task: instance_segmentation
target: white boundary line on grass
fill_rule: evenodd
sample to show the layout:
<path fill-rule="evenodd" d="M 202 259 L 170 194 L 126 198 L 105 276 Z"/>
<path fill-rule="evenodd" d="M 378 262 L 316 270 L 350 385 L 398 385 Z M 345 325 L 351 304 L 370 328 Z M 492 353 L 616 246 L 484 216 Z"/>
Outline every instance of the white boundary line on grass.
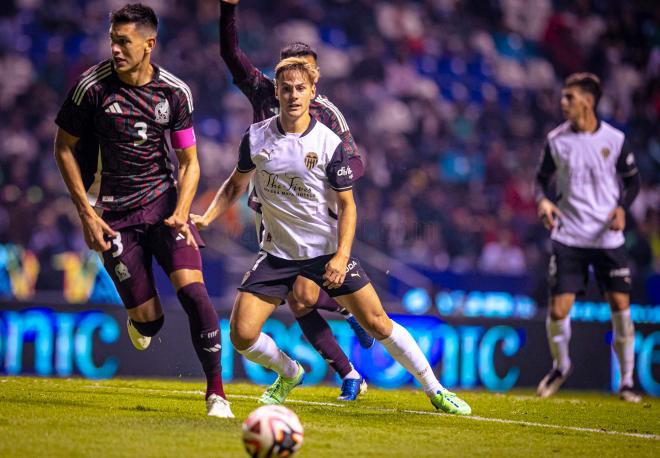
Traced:
<path fill-rule="evenodd" d="M 509 424 L 513 424 L 523 426 L 539 427 L 546 428 L 566 430 L 581 432 L 597 433 L 623 436 L 646 439 L 656 440 L 660 440 L 660 435 L 639 433 L 633 433 L 607 430 L 603 429 L 590 428 L 570 426 L 565 426 L 518 420 L 502 419 L 489 417 L 471 416 L 456 416 L 459 418 L 468 420 Z M 449 414 L 425 411 L 403 410 L 401 412 L 421 415 L 444 416 L 449 416 Z"/>
<path fill-rule="evenodd" d="M 381 408 L 366 406 L 361 406 L 364 410 L 375 411 L 380 411 L 399 412 L 418 415 L 426 415 L 448 417 L 456 418 L 475 421 L 517 425 L 524 426 L 565 430 L 578 432 L 595 433 L 654 440 L 660 440 L 660 435 L 652 434 L 623 432 L 592 428 L 559 425 L 525 421 L 476 416 L 455 416 L 449 414 L 429 411 L 401 410 L 389 408 Z M 116 389 L 147 392 L 156 392 L 176 394 L 186 394 L 203 395 L 204 391 L 192 390 L 177 390 L 155 389 L 124 387 L 116 387 L 97 385 L 88 385 L 83 388 L 108 389 L 116 390 Z M 317 405 L 344 408 L 345 404 L 288 399 L 286 403 L 293 403 L 305 405 Z M 227 395 L 228 398 L 258 400 L 259 398 L 255 396 L 241 395 Z"/>

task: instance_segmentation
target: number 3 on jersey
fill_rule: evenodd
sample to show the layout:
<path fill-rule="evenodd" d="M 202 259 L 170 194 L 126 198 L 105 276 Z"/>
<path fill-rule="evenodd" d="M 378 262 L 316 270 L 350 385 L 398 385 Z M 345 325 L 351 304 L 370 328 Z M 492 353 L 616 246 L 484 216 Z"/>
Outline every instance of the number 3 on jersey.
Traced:
<path fill-rule="evenodd" d="M 147 139 L 147 124 L 144 122 L 139 122 L 135 123 L 134 127 L 136 128 L 139 139 L 134 141 L 134 146 L 139 146 L 143 144 Z"/>

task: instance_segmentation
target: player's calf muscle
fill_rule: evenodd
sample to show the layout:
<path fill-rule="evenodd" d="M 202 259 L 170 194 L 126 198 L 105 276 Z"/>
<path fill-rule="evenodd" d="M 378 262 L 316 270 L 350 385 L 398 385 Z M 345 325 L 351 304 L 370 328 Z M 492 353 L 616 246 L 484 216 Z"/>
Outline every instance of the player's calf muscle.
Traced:
<path fill-rule="evenodd" d="M 127 313 L 130 319 L 139 322 L 150 322 L 159 319 L 163 314 L 162 308 L 158 296 L 155 296 L 134 308 L 127 309 Z"/>

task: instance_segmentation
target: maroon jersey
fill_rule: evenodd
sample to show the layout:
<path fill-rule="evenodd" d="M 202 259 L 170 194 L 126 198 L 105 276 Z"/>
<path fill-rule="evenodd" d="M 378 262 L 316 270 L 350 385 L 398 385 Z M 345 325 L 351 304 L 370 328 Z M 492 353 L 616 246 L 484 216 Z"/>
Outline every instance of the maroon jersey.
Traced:
<path fill-rule="evenodd" d="M 275 83 L 254 66 L 238 45 L 235 18 L 235 6 L 221 1 L 220 34 L 220 42 L 221 54 L 231 73 L 237 87 L 248 97 L 253 109 L 253 123 L 259 122 L 278 114 L 279 110 L 279 103 L 275 96 Z M 344 153 L 351 157 L 350 163 L 356 180 L 363 175 L 363 165 L 353 138 L 344 117 L 337 107 L 329 101 L 327 97 L 319 95 L 310 103 L 310 114 L 317 120 L 329 128 L 342 139 Z"/>
<path fill-rule="evenodd" d="M 69 93 L 56 118 L 56 124 L 68 133 L 81 139 L 76 148 L 75 155 L 81 169 L 91 205 L 106 210 L 114 211 L 135 209 L 144 206 L 174 186 L 173 166 L 168 157 L 169 148 L 165 134 L 191 128 L 193 105 L 191 92 L 187 85 L 167 71 L 153 64 L 154 73 L 151 82 L 139 87 L 125 84 L 118 77 L 110 60 L 106 60 L 84 72 Z M 93 179 L 89 176 L 93 171 Z"/>

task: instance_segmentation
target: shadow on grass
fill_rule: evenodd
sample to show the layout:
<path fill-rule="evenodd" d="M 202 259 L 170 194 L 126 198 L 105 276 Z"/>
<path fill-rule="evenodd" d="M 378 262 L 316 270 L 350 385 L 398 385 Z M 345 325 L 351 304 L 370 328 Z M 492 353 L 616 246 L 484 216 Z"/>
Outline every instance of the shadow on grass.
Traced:
<path fill-rule="evenodd" d="M 137 405 L 134 407 L 121 407 L 116 410 L 120 410 L 127 411 L 150 412 L 163 412 L 163 410 L 144 406 L 142 405 Z"/>

